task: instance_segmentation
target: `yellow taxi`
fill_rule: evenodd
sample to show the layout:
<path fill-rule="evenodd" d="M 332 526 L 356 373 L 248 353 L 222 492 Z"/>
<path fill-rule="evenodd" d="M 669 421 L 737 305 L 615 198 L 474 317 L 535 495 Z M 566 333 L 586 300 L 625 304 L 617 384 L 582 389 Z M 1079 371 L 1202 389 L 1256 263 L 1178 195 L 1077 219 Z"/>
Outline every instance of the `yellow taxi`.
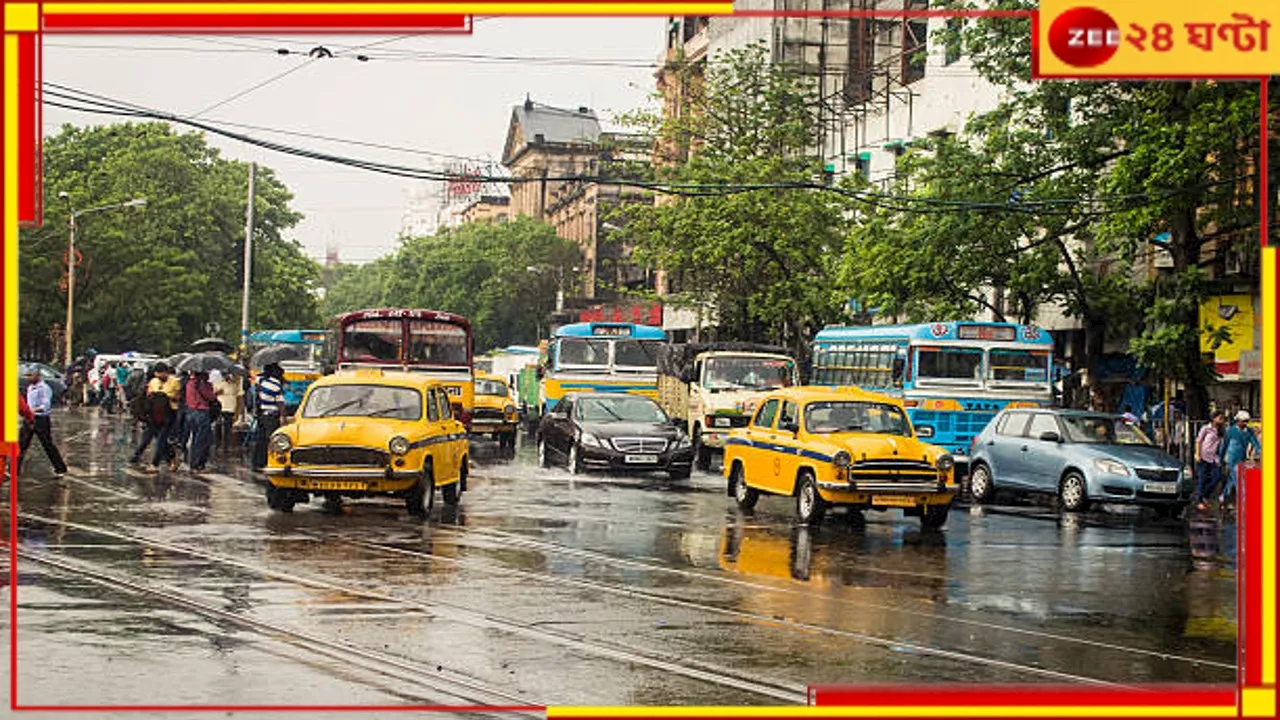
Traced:
<path fill-rule="evenodd" d="M 728 493 L 744 511 L 754 507 L 762 493 L 794 497 L 796 518 L 803 524 L 817 524 L 832 504 L 874 510 L 902 509 L 905 515 L 918 517 L 925 528 L 939 528 L 945 523 L 956 489 L 953 457 L 941 448 L 922 442 L 916 435 L 898 399 L 853 388 L 792 387 L 763 396 L 748 426 L 733 430 L 726 442 L 724 464 Z"/>
<path fill-rule="evenodd" d="M 318 494 L 335 505 L 344 497 L 394 496 L 404 499 L 409 514 L 423 518 L 434 504 L 435 488 L 440 487 L 444 503 L 455 505 L 466 488 L 468 465 L 466 429 L 454 416 L 446 388 L 438 381 L 414 373 L 358 370 L 342 371 L 319 379 L 308 388 L 294 420 L 281 428 L 269 439 L 267 500 L 269 508 L 290 513 L 294 505 Z"/>
<path fill-rule="evenodd" d="M 518 417 L 515 405 L 506 382 L 496 376 L 485 374 L 477 374 L 474 383 L 474 406 L 472 414 L 471 431 L 477 434 L 492 434 L 503 449 L 514 449 L 517 431 Z"/>

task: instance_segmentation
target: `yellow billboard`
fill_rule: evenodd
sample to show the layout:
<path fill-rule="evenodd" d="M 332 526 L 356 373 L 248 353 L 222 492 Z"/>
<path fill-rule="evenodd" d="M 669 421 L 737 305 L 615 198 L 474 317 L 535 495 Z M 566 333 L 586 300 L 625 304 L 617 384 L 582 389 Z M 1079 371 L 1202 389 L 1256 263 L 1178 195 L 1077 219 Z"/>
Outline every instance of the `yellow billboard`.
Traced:
<path fill-rule="evenodd" d="M 1200 308 L 1201 352 L 1213 355 L 1217 372 L 1227 375 L 1238 375 L 1242 353 L 1254 350 L 1255 316 L 1252 295 L 1236 294 L 1212 297 L 1202 303 Z M 1221 337 L 1223 328 L 1230 335 L 1226 338 Z"/>

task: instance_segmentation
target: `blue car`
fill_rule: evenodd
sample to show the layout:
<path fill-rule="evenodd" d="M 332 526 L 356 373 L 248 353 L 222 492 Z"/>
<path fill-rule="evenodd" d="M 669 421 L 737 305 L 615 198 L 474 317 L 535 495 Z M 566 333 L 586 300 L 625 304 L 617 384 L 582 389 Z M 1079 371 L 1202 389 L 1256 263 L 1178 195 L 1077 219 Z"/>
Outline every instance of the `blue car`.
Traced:
<path fill-rule="evenodd" d="M 1136 504 L 1153 507 L 1162 518 L 1180 515 L 1190 501 L 1195 481 L 1178 460 L 1157 447 L 1136 427 L 1115 416 L 1086 411 L 1039 409 L 1009 409 L 997 414 L 972 443 L 969 488 L 975 503 L 990 501 L 997 489 L 1056 495 L 1067 512 L 1085 511 L 1092 503 Z"/>

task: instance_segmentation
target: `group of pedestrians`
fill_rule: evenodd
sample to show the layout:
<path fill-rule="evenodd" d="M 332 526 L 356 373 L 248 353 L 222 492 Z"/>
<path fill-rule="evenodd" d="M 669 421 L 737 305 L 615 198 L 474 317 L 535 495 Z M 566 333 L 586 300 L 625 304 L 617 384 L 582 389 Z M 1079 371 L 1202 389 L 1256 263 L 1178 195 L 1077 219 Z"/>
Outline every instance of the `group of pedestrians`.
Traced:
<path fill-rule="evenodd" d="M 155 376 L 149 381 L 144 394 L 135 403 L 135 418 L 146 427 L 130 461 L 135 464 L 140 463 L 149 446 L 155 444 L 150 465 L 152 473 L 158 471 L 161 464 L 168 463 L 175 471 L 184 457 L 192 472 L 201 472 L 206 469 L 215 440 L 222 449 L 229 449 L 236 415 L 243 391 L 237 378 L 215 370 L 190 373 L 180 380 L 167 365 L 161 361 L 153 370 Z"/>
<path fill-rule="evenodd" d="M 1209 422 L 1198 433 L 1195 445 L 1195 464 L 1197 479 L 1195 498 L 1198 510 L 1208 510 L 1208 502 L 1225 474 L 1225 481 L 1218 496 L 1219 507 L 1226 507 L 1236 491 L 1238 467 L 1247 459 L 1261 454 L 1261 446 L 1257 436 L 1249 425 L 1251 417 L 1247 411 L 1241 410 L 1235 415 L 1234 424 L 1227 428 L 1227 413 L 1216 411 Z"/>

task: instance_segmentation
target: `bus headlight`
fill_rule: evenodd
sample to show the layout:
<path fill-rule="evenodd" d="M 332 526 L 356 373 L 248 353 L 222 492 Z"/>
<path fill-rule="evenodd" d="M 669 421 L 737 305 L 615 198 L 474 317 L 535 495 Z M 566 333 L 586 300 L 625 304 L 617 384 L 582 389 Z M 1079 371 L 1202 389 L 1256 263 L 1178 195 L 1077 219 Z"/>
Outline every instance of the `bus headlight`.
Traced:
<path fill-rule="evenodd" d="M 405 455 L 409 450 L 409 443 L 407 439 L 401 436 L 394 436 L 389 442 L 389 449 L 392 454 L 399 455 Z"/>
<path fill-rule="evenodd" d="M 939 471 L 944 472 L 951 470 L 955 465 L 954 457 L 948 453 L 940 454 L 935 462 L 935 466 Z"/>
<path fill-rule="evenodd" d="M 276 454 L 284 454 L 289 452 L 292 447 L 292 442 L 288 435 L 283 433 L 278 433 L 273 435 L 270 442 L 271 448 Z"/>

